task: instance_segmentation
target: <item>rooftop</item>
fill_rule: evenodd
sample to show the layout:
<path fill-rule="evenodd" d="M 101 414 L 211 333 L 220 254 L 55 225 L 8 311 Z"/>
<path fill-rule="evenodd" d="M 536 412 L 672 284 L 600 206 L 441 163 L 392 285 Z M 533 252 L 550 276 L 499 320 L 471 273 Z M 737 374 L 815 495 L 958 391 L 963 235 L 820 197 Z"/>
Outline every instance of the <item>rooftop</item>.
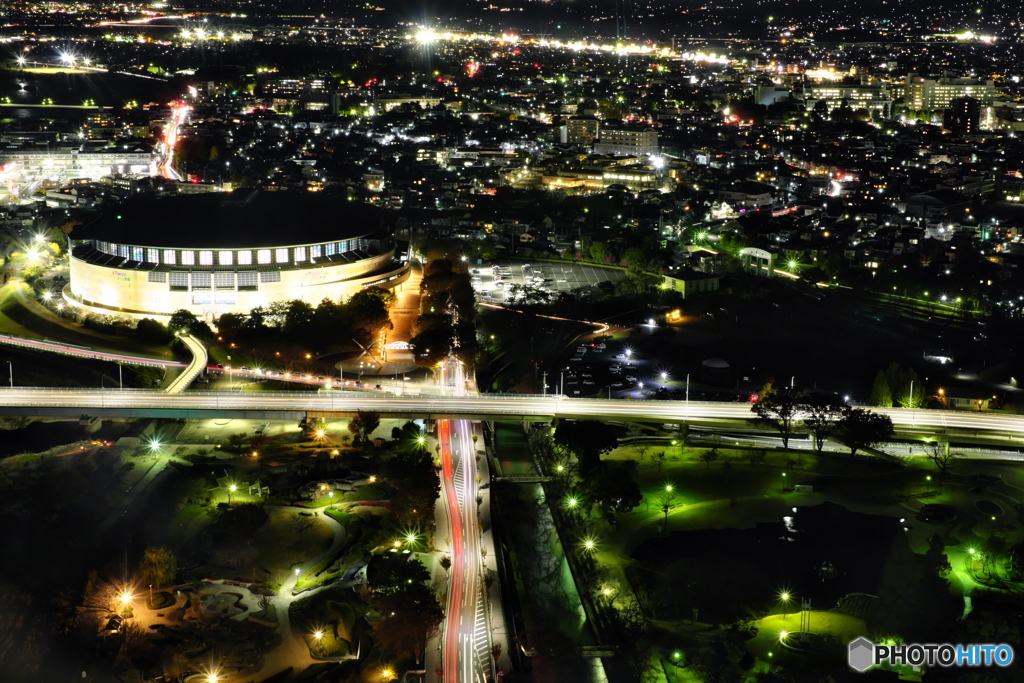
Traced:
<path fill-rule="evenodd" d="M 305 192 L 275 192 L 237 191 L 233 193 L 212 193 L 133 201 L 107 209 L 71 234 L 73 240 L 100 240 L 130 245 L 170 248 L 261 248 L 318 243 L 367 236 L 376 232 L 381 224 L 381 210 L 366 204 L 347 201 L 336 197 Z"/>

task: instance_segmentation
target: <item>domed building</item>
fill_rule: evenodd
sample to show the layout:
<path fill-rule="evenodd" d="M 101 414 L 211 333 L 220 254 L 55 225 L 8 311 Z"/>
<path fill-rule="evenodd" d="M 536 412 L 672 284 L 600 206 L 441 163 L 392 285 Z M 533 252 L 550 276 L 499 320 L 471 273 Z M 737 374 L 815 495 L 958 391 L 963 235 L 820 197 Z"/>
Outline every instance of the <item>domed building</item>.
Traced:
<path fill-rule="evenodd" d="M 134 317 L 162 317 L 182 308 L 209 319 L 227 312 L 241 313 L 282 300 L 300 299 L 315 305 L 324 298 L 343 299 L 368 286 L 394 287 L 408 278 L 408 264 L 396 262 L 394 236 L 383 228 L 383 212 L 372 206 L 312 193 L 249 191 L 245 192 L 200 194 L 131 202 L 108 210 L 70 233 L 70 281 L 64 293 L 68 302 L 91 312 Z"/>

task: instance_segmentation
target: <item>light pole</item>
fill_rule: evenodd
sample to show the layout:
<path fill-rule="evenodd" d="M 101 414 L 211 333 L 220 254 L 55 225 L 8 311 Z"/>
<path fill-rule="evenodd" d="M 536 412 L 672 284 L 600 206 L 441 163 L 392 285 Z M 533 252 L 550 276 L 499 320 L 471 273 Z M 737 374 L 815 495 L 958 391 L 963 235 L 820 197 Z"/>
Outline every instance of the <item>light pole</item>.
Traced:
<path fill-rule="evenodd" d="M 12 361 L 8 360 L 9 369 L 10 387 L 13 388 L 13 368 Z"/>
<path fill-rule="evenodd" d="M 687 373 L 686 380 L 685 398 L 687 405 L 689 401 L 689 391 L 690 375 L 688 374 Z"/>

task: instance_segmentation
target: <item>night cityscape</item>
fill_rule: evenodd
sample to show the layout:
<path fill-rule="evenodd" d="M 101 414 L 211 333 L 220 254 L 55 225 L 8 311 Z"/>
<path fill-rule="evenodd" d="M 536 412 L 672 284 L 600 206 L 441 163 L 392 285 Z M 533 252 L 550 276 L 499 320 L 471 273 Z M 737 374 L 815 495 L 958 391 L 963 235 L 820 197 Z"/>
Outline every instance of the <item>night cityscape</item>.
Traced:
<path fill-rule="evenodd" d="M 1024 15 L 1015 4 L 861 0 L 836 5 L 755 0 L 579 0 L 66 2 L 0 2 L 0 683 L 843 683 L 847 682 L 1020 683 L 1024 598 Z"/>

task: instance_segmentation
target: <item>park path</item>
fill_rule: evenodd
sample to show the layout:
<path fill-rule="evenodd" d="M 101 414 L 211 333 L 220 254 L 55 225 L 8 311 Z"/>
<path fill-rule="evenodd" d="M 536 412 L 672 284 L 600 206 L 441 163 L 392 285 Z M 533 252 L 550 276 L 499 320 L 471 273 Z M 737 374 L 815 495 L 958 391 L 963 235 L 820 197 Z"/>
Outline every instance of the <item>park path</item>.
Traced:
<path fill-rule="evenodd" d="M 337 553 L 345 543 L 347 536 L 345 528 L 338 521 L 323 513 L 323 509 L 319 508 L 314 510 L 288 506 L 272 506 L 282 510 L 294 510 L 296 514 L 300 512 L 314 512 L 318 518 L 328 524 L 333 533 L 333 540 L 328 549 L 312 558 L 298 568 L 298 572 L 291 572 L 278 591 L 268 602 L 274 607 L 277 620 L 276 634 L 281 638 L 281 643 L 267 654 L 261 668 L 254 672 L 243 672 L 220 679 L 228 683 L 266 679 L 290 667 L 297 672 L 317 662 L 312 657 L 303 636 L 294 632 L 290 617 L 290 607 L 295 600 L 307 597 L 320 590 L 323 586 L 305 592 L 297 596 L 292 593 L 299 577 L 324 558 Z"/>

